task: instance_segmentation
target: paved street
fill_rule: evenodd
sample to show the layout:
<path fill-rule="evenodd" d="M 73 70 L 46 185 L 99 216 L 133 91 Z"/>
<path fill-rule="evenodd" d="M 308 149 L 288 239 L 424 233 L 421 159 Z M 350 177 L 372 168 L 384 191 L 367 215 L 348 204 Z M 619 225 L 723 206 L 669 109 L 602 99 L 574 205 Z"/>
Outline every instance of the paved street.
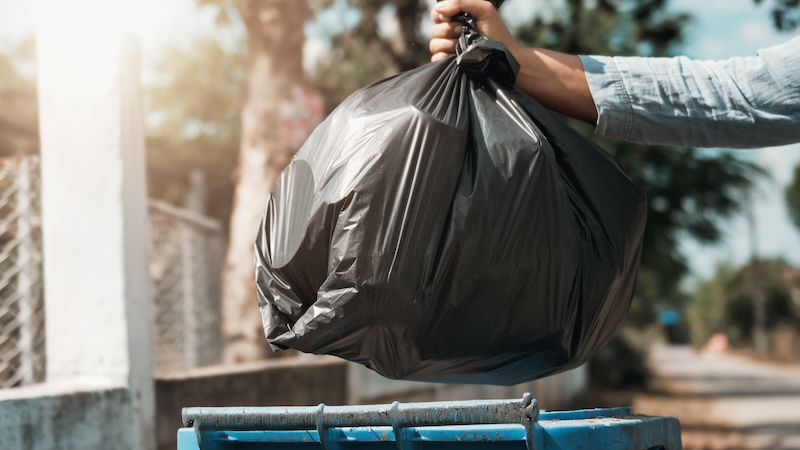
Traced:
<path fill-rule="evenodd" d="M 800 449 L 800 365 L 779 365 L 755 361 L 745 357 L 694 351 L 690 348 L 658 345 L 652 349 L 650 363 L 657 376 L 653 384 L 654 392 L 636 397 L 634 404 L 636 411 L 644 414 L 677 416 L 682 423 L 684 446 L 687 450 L 698 449 Z"/>

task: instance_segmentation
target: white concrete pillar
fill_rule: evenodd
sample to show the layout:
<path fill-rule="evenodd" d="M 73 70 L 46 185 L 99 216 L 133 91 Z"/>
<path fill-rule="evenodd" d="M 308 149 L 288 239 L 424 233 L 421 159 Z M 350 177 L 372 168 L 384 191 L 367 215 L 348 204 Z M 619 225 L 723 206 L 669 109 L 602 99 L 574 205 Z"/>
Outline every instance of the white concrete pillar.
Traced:
<path fill-rule="evenodd" d="M 130 442 L 107 443 L 113 448 L 154 449 L 154 399 L 150 321 L 150 281 L 148 271 L 148 230 L 144 160 L 143 112 L 139 80 L 138 48 L 132 36 L 102 25 L 105 16 L 96 11 L 90 19 L 97 21 L 97 27 L 71 22 L 50 10 L 49 20 L 43 20 L 38 37 L 38 73 L 42 167 L 42 198 L 47 348 L 47 382 L 58 382 L 79 378 L 128 387 L 131 402 L 119 406 L 132 408 L 133 423 L 121 424 L 130 429 Z M 46 8 L 72 8 L 79 3 L 51 1 Z M 113 425 L 98 423 L 98 427 Z"/>

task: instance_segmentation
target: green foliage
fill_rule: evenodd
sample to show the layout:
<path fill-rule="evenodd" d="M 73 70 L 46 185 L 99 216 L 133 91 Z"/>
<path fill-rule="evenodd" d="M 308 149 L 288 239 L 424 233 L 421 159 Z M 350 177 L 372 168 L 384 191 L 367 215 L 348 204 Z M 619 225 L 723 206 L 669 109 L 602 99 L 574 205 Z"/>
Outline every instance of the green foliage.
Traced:
<path fill-rule="evenodd" d="M 754 323 L 754 303 L 755 289 L 760 289 L 765 301 L 765 324 L 768 330 L 782 323 L 788 323 L 794 325 L 800 324 L 800 318 L 793 312 L 791 297 L 788 288 L 781 278 L 786 263 L 781 260 L 764 260 L 741 268 L 736 279 L 730 286 L 726 315 L 727 322 L 734 335 L 739 336 L 744 340 L 750 339 Z"/>
<path fill-rule="evenodd" d="M 430 57 L 427 44 L 428 38 L 420 33 L 420 24 L 422 20 L 428 20 L 426 2 L 422 0 L 346 0 L 347 4 L 360 12 L 360 21 L 353 29 L 344 31 L 339 35 L 346 39 L 360 39 L 377 43 L 390 57 L 396 69 L 402 71 L 414 68 L 428 61 Z M 381 33 L 381 18 L 391 16 L 396 21 L 397 29 L 393 35 L 389 36 Z M 334 47 L 339 37 L 337 35 L 334 39 Z"/>
<path fill-rule="evenodd" d="M 149 122 L 147 141 L 148 181 L 150 195 L 178 204 L 183 202 L 189 171 L 200 168 L 207 176 L 209 213 L 227 225 L 234 186 L 233 174 L 239 152 L 240 114 L 244 97 L 246 70 L 246 45 L 241 37 L 226 49 L 215 38 L 197 38 L 188 48 L 171 48 L 164 52 L 155 67 L 158 79 L 147 88 L 146 95 Z"/>
<path fill-rule="evenodd" d="M 532 22 L 519 27 L 513 31 L 520 41 L 532 46 L 547 48 L 568 53 L 655 56 L 671 54 L 684 40 L 683 30 L 690 20 L 688 15 L 669 11 L 665 0 L 610 0 L 600 1 L 568 0 L 561 9 L 550 15 L 537 15 Z"/>
<path fill-rule="evenodd" d="M 363 86 L 401 71 L 412 69 L 429 61 L 430 56 L 427 43 L 428 36 L 420 34 L 420 22 L 427 19 L 427 6 L 420 0 L 345 0 L 346 4 L 358 12 L 356 24 L 349 27 L 337 27 L 323 26 L 327 13 L 337 9 L 336 2 L 316 6 L 316 24 L 324 31 L 322 37 L 330 40 L 331 50 L 319 60 L 310 78 L 311 83 L 324 95 L 327 104 L 331 110 L 352 92 Z M 393 21 L 397 27 L 397 32 L 390 36 L 380 30 L 382 21 Z"/>
<path fill-rule="evenodd" d="M 793 181 L 786 187 L 785 196 L 787 207 L 793 224 L 800 230 L 800 165 L 795 167 L 794 172 Z"/>
<path fill-rule="evenodd" d="M 38 111 L 36 85 L 34 77 L 25 75 L 20 69 L 21 66 L 30 65 L 33 61 L 33 39 L 27 39 L 18 48 L 6 55 L 0 54 L 0 157 L 16 155 L 34 154 L 39 152 L 38 127 Z"/>
<path fill-rule="evenodd" d="M 337 40 L 341 45 L 332 46 L 326 57 L 318 61 L 316 69 L 310 76 L 310 82 L 323 96 L 330 112 L 354 91 L 373 82 L 387 77 L 396 73 L 391 58 L 376 45 L 362 40 L 351 39 L 352 42 L 343 42 L 349 40 L 341 35 Z"/>
<path fill-rule="evenodd" d="M 723 331 L 734 343 L 745 344 L 752 338 L 752 331 L 754 324 L 754 298 L 757 288 L 764 297 L 766 325 L 768 330 L 782 325 L 800 329 L 800 312 L 793 306 L 788 283 L 783 277 L 789 267 L 786 262 L 780 259 L 762 260 L 746 265 L 738 269 L 726 264 L 719 265 L 714 276 L 698 285 L 695 291 L 693 301 L 688 312 L 691 326 L 692 340 L 698 346 L 704 344 L 714 332 Z"/>

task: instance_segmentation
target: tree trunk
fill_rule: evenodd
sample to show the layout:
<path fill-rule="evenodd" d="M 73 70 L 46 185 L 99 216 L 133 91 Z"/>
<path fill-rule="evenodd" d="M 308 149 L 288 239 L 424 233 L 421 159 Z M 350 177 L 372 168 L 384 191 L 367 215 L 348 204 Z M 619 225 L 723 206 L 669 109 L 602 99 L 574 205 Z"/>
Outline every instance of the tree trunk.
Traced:
<path fill-rule="evenodd" d="M 303 78 L 302 51 L 305 40 L 304 25 L 310 14 L 307 2 L 303 0 L 236 0 L 236 5 L 248 31 L 249 43 L 248 94 L 242 113 L 242 134 L 236 187 L 230 225 L 230 234 L 223 279 L 223 328 L 226 344 L 225 358 L 227 362 L 245 362 L 273 356 L 265 339 L 256 299 L 253 262 L 253 244 L 269 192 L 280 173 L 299 147 L 297 132 L 283 128 L 288 110 L 296 113 L 298 92 L 304 92 Z"/>

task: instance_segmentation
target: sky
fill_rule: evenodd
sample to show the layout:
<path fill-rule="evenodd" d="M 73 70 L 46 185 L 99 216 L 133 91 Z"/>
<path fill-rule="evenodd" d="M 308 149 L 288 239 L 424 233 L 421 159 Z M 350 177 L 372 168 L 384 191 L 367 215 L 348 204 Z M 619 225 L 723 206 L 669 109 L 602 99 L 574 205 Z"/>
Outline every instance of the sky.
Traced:
<path fill-rule="evenodd" d="M 689 12 L 696 19 L 688 31 L 688 37 L 683 53 L 690 57 L 702 59 L 722 59 L 734 56 L 753 55 L 757 49 L 787 41 L 792 35 L 777 33 L 772 27 L 768 9 L 754 4 L 753 0 L 670 0 L 671 9 Z M 753 150 L 735 150 L 737 156 L 759 162 L 771 173 L 771 179 L 760 182 L 758 188 L 759 193 L 754 202 L 757 234 L 756 247 L 758 254 L 763 257 L 782 256 L 800 267 L 800 231 L 791 225 L 784 203 L 783 190 L 790 181 L 793 167 L 800 164 L 800 145 Z M 165 45 L 183 45 L 199 34 L 213 32 L 213 17 L 210 11 L 198 12 L 194 5 L 194 0 L 140 0 L 126 2 L 135 6 L 125 11 L 120 18 L 140 36 L 145 73 L 156 60 L 160 49 Z M 682 247 L 689 260 L 693 276 L 686 281 L 690 285 L 699 279 L 712 277 L 716 263 L 725 261 L 740 266 L 750 258 L 752 245 L 747 219 L 739 218 L 723 225 L 727 231 L 725 241 L 713 247 L 701 246 L 689 239 L 682 241 Z M 38 16 L 47 9 L 42 7 L 46 0 L 0 0 L 0 52 L 6 51 L 35 30 Z M 509 22 L 524 20 L 545 4 L 545 0 L 507 0 L 501 10 Z M 307 29 L 310 37 L 306 52 L 309 59 L 326 48 L 317 35 L 319 30 Z M 332 23 L 352 20 L 351 16 L 341 15 L 330 18 Z M 72 0 L 72 4 L 106 2 L 112 0 Z M 86 20 L 88 15 L 84 15 L 62 20 Z"/>

